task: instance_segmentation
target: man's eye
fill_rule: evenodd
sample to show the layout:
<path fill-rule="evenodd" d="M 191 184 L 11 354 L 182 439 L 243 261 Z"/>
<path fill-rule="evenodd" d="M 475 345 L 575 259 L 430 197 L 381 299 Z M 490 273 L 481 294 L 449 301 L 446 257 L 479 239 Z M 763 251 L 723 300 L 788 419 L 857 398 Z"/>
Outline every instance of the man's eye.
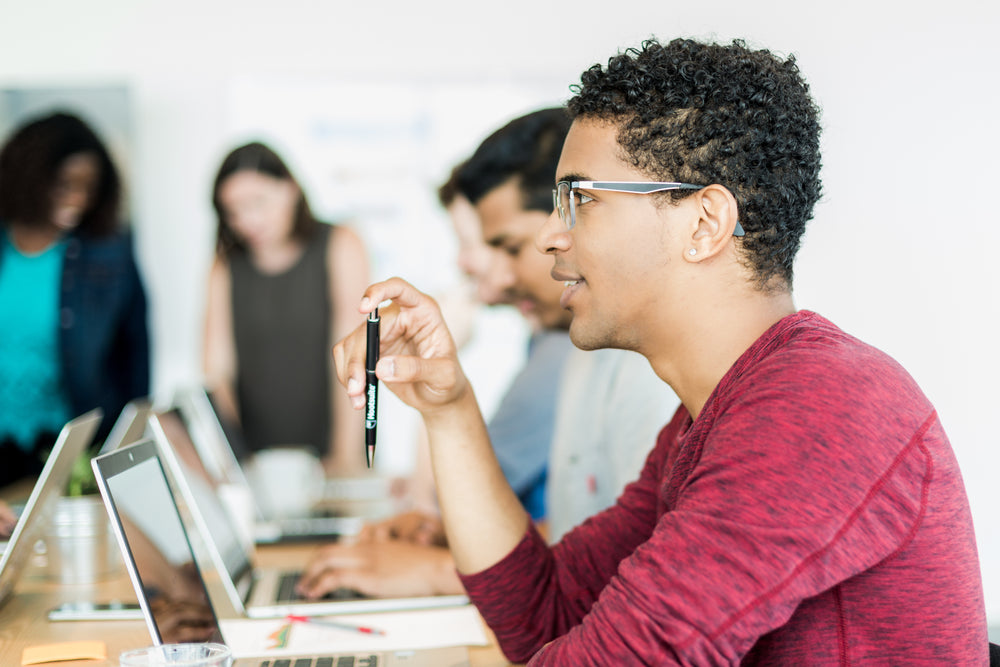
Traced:
<path fill-rule="evenodd" d="M 512 245 L 504 246 L 503 251 L 508 255 L 512 257 L 516 257 L 520 254 L 523 244 Z"/>
<path fill-rule="evenodd" d="M 593 200 L 593 198 L 580 191 L 574 191 L 573 193 L 576 198 L 575 206 L 579 206 L 585 204 Z"/>

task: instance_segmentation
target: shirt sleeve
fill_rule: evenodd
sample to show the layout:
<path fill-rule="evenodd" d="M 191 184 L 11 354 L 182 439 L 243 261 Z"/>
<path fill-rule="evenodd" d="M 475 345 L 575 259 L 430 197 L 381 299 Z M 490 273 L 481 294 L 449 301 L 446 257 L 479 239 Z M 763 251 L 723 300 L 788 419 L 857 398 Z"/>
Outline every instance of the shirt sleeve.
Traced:
<path fill-rule="evenodd" d="M 557 546 L 549 548 L 532 525 L 512 552 L 492 567 L 478 573 L 461 576 L 463 585 L 497 638 L 502 650 L 513 662 L 525 662 L 545 643 L 563 634 L 582 621 L 615 573 L 620 562 L 647 537 L 655 524 L 656 491 L 666 452 L 669 426 L 660 437 L 659 444 L 647 462 L 638 480 L 627 487 L 617 504 L 573 530 Z"/>
<path fill-rule="evenodd" d="M 855 404 L 849 398 L 852 373 L 863 377 L 864 368 L 828 374 L 824 385 L 800 365 L 792 372 L 758 373 L 753 381 L 768 389 L 735 396 L 724 405 L 708 405 L 684 437 L 701 445 L 685 448 L 669 466 L 654 452 L 637 483 L 629 486 L 616 506 L 575 530 L 552 552 L 524 540 L 504 567 L 514 583 L 494 582 L 511 600 L 484 613 L 508 657 L 535 665 L 648 664 L 737 664 L 760 637 L 786 623 L 800 603 L 879 563 L 904 545 L 920 520 L 932 469 L 921 437 L 936 417 L 926 412 L 921 423 L 882 414 L 863 397 Z M 661 505 L 642 539 L 646 507 Z"/>

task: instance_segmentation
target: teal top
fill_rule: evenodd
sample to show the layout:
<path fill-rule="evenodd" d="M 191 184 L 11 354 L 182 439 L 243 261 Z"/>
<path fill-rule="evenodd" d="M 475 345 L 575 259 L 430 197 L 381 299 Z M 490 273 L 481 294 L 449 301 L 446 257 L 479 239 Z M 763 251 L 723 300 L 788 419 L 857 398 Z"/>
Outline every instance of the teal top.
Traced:
<path fill-rule="evenodd" d="M 66 242 L 60 241 L 37 255 L 26 255 L 17 250 L 8 237 L 8 231 L 0 229 L 0 353 L 0 440 L 13 439 L 23 450 L 30 451 L 39 432 L 57 433 L 71 417 L 71 411 L 63 380 L 59 355 L 60 289 Z"/>

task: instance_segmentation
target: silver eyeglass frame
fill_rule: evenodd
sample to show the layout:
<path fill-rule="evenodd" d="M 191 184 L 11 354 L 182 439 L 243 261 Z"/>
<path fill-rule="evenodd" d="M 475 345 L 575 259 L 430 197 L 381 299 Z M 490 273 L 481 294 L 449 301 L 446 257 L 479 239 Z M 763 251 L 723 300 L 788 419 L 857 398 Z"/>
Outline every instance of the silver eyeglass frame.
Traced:
<path fill-rule="evenodd" d="M 643 182 L 621 181 L 559 181 L 553 191 L 553 206 L 568 229 L 572 229 L 575 225 L 575 200 L 571 192 L 580 189 L 617 192 L 633 194 L 648 194 L 679 189 L 700 190 L 706 186 L 676 182 Z M 737 220 L 733 236 L 740 237 L 744 236 L 745 232 L 741 224 Z M 563 202 L 559 192 L 564 189 L 569 203 L 569 216 L 566 215 L 566 207 Z"/>

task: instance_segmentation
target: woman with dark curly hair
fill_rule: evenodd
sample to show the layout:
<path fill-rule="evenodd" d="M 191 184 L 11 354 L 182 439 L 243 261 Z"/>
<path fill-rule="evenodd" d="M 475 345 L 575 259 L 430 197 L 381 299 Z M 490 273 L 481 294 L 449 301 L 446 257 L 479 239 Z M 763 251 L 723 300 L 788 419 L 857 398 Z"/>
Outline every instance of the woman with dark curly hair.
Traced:
<path fill-rule="evenodd" d="M 149 350 L 146 297 L 133 254 L 131 237 L 120 228 L 121 185 L 118 174 L 102 141 L 79 117 L 65 113 L 56 113 L 30 121 L 14 132 L 0 152 L 0 402 L 0 485 L 40 471 L 46 453 L 66 420 L 100 406 L 106 417 L 97 438 L 102 439 L 127 401 L 149 392 Z"/>
<path fill-rule="evenodd" d="M 536 235 L 536 247 L 553 257 L 552 277 L 565 284 L 560 303 L 572 312 L 570 339 L 583 349 L 622 348 L 640 352 L 683 403 L 661 432 L 638 479 L 626 487 L 615 505 L 578 526 L 552 548 L 545 544 L 505 482 L 436 304 L 399 278 L 375 284 L 364 293 L 362 312 L 391 297 L 394 306 L 380 310 L 382 321 L 380 380 L 424 415 L 448 542 L 465 587 L 510 659 L 532 665 L 817 665 L 986 664 L 988 643 L 982 583 L 970 510 L 957 460 L 934 408 L 907 372 L 887 355 L 845 333 L 816 313 L 797 309 L 792 298 L 792 265 L 801 236 L 820 193 L 819 115 L 794 60 L 735 42 L 726 46 L 679 39 L 666 44 L 651 41 L 586 71 L 568 106 L 574 118 L 558 164 L 553 212 Z M 349 394 L 360 408 L 365 340 L 361 328 L 333 350 Z"/>

